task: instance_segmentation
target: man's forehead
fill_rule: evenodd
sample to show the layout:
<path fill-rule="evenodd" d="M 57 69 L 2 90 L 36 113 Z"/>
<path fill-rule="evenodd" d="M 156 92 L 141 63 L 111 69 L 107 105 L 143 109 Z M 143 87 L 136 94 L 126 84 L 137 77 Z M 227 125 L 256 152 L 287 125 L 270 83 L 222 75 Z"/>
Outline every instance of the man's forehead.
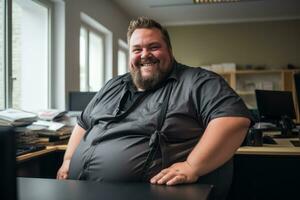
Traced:
<path fill-rule="evenodd" d="M 135 46 L 140 44 L 141 42 L 146 43 L 159 43 L 163 42 L 163 38 L 161 32 L 156 28 L 138 28 L 140 29 L 136 29 L 131 36 L 130 41 L 130 46 Z"/>

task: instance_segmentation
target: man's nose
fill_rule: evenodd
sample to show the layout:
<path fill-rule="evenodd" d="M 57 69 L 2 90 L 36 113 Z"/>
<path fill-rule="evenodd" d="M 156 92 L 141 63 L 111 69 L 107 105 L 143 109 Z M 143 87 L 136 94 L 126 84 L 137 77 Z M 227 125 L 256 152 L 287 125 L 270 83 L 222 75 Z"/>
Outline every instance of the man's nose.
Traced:
<path fill-rule="evenodd" d="M 151 56 L 151 52 L 147 49 L 143 49 L 141 56 L 141 58 L 146 58 L 150 56 Z"/>

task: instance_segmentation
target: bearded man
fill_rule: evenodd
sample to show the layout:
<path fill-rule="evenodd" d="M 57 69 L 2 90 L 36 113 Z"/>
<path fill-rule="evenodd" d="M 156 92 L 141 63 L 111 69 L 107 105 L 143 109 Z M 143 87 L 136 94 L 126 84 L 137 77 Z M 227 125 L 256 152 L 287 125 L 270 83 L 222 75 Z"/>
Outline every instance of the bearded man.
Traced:
<path fill-rule="evenodd" d="M 251 115 L 241 99 L 220 76 L 212 72 L 199 68 L 188 67 L 174 60 L 169 34 L 157 21 L 143 17 L 131 21 L 127 33 L 130 55 L 129 67 L 130 73 L 111 79 L 95 96 L 83 112 L 74 129 L 68 144 L 63 163 L 57 174 L 57 179 L 74 179 L 100 181 L 148 181 L 153 184 L 172 185 L 197 182 L 213 184 L 215 188 L 215 198 L 220 199 L 225 199 L 231 184 L 233 166 L 231 158 L 244 139 L 251 121 Z"/>

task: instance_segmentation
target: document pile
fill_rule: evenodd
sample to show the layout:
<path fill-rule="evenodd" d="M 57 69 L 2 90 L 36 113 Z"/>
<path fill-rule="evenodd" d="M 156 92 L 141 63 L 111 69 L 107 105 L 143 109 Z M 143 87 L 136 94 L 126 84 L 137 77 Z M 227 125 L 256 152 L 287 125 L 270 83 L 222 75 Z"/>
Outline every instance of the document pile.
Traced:
<path fill-rule="evenodd" d="M 24 127 L 17 127 L 14 129 L 16 133 L 16 144 L 18 148 L 30 145 L 36 145 L 38 143 L 39 139 L 38 134 L 37 134 L 29 129 L 23 126 Z"/>
<path fill-rule="evenodd" d="M 5 109 L 7 110 L 0 111 L 0 126 L 22 126 L 30 124 L 37 120 L 37 115 L 33 113 L 25 111 L 14 109 Z"/>
<path fill-rule="evenodd" d="M 38 112 L 38 115 L 39 119 L 49 121 L 58 121 L 62 119 L 67 112 L 68 111 L 53 109 L 49 109 L 47 110 L 43 110 Z"/>
<path fill-rule="evenodd" d="M 16 155 L 19 156 L 28 153 L 41 150 L 46 148 L 46 146 L 38 143 L 39 142 L 39 138 L 37 134 L 28 129 L 24 126 L 20 126 L 18 127 L 14 127 L 16 139 Z"/>
<path fill-rule="evenodd" d="M 68 140 L 71 134 L 72 129 L 73 127 L 66 126 L 65 124 L 57 122 L 38 120 L 31 125 L 26 127 L 29 129 L 34 132 L 38 134 L 39 138 L 39 143 L 48 144 L 48 145 L 55 144 L 67 143 Z"/>

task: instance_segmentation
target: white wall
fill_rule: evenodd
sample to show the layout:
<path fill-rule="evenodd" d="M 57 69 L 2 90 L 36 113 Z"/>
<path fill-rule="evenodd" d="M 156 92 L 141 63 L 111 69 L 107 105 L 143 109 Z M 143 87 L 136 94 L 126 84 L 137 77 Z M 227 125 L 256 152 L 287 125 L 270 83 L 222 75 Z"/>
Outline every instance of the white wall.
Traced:
<path fill-rule="evenodd" d="M 83 12 L 91 17 L 113 32 L 113 55 L 112 55 L 114 70 L 113 68 L 113 73 L 116 74 L 117 64 L 118 40 L 120 38 L 126 41 L 126 37 L 127 27 L 130 19 L 129 16 L 122 12 L 112 1 L 108 0 L 65 0 L 65 41 L 64 45 L 65 63 L 65 77 L 64 85 L 59 84 L 55 86 L 54 90 L 60 93 L 64 92 L 64 94 L 55 93 L 56 97 L 52 103 L 52 107 L 63 109 L 65 109 L 65 104 L 68 100 L 67 95 L 69 91 L 79 91 L 80 86 L 79 75 L 79 47 L 80 25 L 80 12 Z M 64 91 L 63 91 L 61 87 L 64 87 Z M 55 82 L 57 77 L 54 77 Z"/>
<path fill-rule="evenodd" d="M 288 64 L 292 64 L 296 66 L 300 66 L 300 20 L 283 20 L 279 21 L 268 21 L 220 24 L 194 25 L 188 26 L 168 27 L 168 29 L 171 39 L 175 57 L 180 62 L 193 66 L 197 66 L 214 64 L 226 62 L 234 62 L 243 68 L 247 65 L 260 66 L 265 66 L 268 68 L 284 68 Z"/>

